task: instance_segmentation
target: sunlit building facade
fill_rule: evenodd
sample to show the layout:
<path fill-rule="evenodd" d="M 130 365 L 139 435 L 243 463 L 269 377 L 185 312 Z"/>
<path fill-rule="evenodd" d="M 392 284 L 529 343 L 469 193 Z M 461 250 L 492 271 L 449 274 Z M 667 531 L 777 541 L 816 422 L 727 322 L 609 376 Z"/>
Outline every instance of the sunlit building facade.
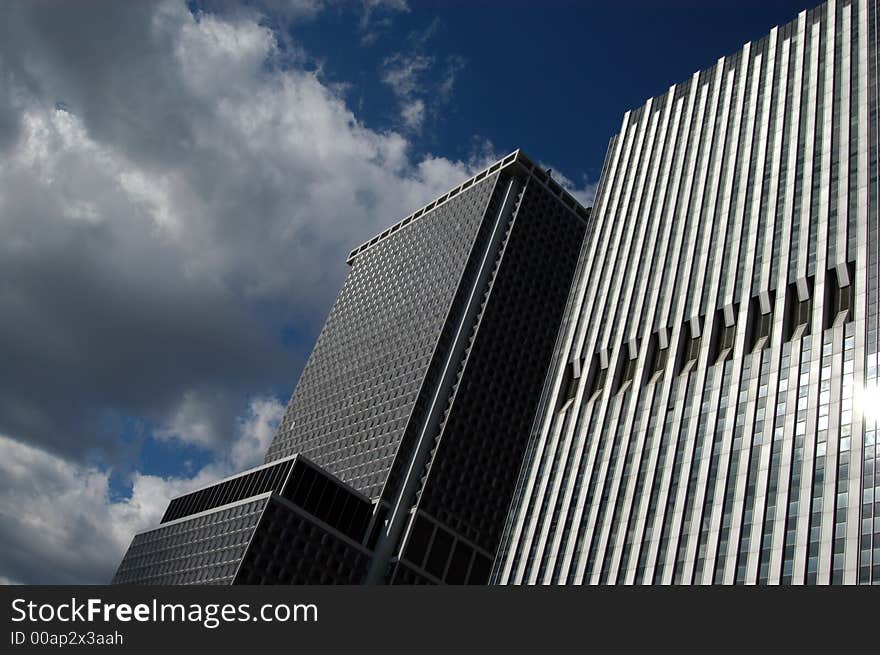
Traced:
<path fill-rule="evenodd" d="M 832 1 L 811 10 L 625 115 L 620 132 L 610 143 L 569 307 L 491 580 L 501 584 L 880 584 L 880 477 L 876 477 L 878 334 L 878 202 L 877 1 Z"/>
<path fill-rule="evenodd" d="M 263 465 L 173 499 L 158 526 L 135 536 L 113 580 L 122 584 L 487 584 L 569 294 L 590 214 L 543 169 L 516 150 L 353 250 L 347 259 L 351 267 L 293 393 Z"/>

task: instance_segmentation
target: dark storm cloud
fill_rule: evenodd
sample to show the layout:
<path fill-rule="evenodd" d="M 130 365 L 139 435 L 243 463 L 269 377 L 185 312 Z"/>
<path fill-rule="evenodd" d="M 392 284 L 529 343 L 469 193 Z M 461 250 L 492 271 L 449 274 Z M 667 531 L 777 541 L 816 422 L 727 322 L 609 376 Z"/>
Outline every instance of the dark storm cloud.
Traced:
<path fill-rule="evenodd" d="M 27 227 L 3 225 L 15 234 L 31 233 L 25 244 L 8 237 L 0 247 L 0 344 L 0 434 L 26 435 L 29 440 L 69 453 L 115 444 L 117 433 L 106 421 L 108 413 L 140 416 L 160 422 L 180 400 L 181 390 L 224 387 L 243 395 L 248 390 L 263 390 L 267 384 L 284 382 L 292 367 L 292 357 L 283 351 L 267 328 L 242 311 L 240 301 L 221 288 L 188 279 L 172 252 L 150 247 L 148 235 L 116 234 L 114 224 L 61 226 L 45 223 L 39 214 L 26 216 Z M 242 408 L 238 405 L 225 409 L 235 412 Z M 218 433 L 219 442 L 229 435 Z"/>
<path fill-rule="evenodd" d="M 170 495 L 255 463 L 265 450 L 284 405 L 273 393 L 292 384 L 343 276 L 347 250 L 471 174 L 484 161 L 454 162 L 430 155 L 413 162 L 408 141 L 398 133 L 373 131 L 359 121 L 336 90 L 289 55 L 292 35 L 275 33 L 252 4 L 243 10 L 191 12 L 183 2 L 5 3 L 0 7 L 0 425 L 0 582 L 104 582 L 135 531 L 154 523 Z M 214 460 L 190 476 L 162 478 L 133 470 L 131 498 L 114 498 L 108 485 L 112 471 L 129 471 L 138 460 L 138 444 L 120 441 L 123 420 L 157 439 L 176 439 L 213 450 Z M 282 347 L 280 335 L 294 326 L 302 337 L 291 350 Z M 321 2 L 298 2 L 301 17 L 313 16 Z"/>

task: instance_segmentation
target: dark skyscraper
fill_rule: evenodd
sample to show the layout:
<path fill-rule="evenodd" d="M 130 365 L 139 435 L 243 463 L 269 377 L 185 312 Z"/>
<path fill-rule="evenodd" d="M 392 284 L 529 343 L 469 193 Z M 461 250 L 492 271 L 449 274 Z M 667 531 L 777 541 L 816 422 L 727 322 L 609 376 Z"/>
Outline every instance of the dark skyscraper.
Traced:
<path fill-rule="evenodd" d="M 488 579 L 563 314 L 589 214 L 546 173 L 517 151 L 352 251 L 348 260 L 351 268 L 290 401 L 263 465 L 171 501 L 160 526 L 136 535 L 113 580 L 117 583 L 181 584 L 186 583 L 485 583 Z"/>
<path fill-rule="evenodd" d="M 494 582 L 537 584 L 775 584 L 880 583 L 880 479 L 876 472 L 878 405 L 878 5 L 876 0 L 842 1 L 818 6 L 625 115 L 620 133 L 611 141 L 566 321 L 493 573 Z"/>

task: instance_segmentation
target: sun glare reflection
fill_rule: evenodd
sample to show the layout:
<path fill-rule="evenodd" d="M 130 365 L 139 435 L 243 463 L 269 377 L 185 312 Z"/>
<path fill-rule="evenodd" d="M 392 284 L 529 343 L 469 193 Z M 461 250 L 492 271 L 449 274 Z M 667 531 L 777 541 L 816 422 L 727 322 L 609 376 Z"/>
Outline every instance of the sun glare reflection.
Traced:
<path fill-rule="evenodd" d="M 880 387 L 877 383 L 873 383 L 865 387 L 856 387 L 855 394 L 855 406 L 857 412 L 861 412 L 866 421 L 880 422 Z"/>

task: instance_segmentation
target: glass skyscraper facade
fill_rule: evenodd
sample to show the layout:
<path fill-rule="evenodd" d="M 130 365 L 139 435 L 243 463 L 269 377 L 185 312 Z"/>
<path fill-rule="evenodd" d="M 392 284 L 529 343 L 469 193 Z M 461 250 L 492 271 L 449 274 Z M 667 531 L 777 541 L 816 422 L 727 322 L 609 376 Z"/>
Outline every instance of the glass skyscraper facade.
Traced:
<path fill-rule="evenodd" d="M 503 584 L 880 584 L 880 477 L 876 477 L 878 336 L 878 1 L 833 0 L 811 10 L 625 115 L 620 133 L 611 140 L 568 308 L 492 575 L 492 582 Z"/>
<path fill-rule="evenodd" d="M 263 465 L 172 500 L 159 526 L 135 536 L 113 580 L 117 583 L 176 584 L 487 583 L 568 298 L 589 214 L 542 169 L 517 150 L 352 251 L 347 259 L 351 267 L 292 396 Z"/>

